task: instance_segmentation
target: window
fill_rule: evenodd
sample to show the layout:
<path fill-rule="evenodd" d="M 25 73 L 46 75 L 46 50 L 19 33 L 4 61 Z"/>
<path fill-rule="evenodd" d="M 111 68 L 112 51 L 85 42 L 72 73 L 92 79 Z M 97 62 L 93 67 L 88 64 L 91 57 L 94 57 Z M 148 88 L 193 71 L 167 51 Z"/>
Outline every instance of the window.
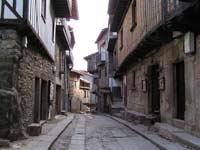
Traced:
<path fill-rule="evenodd" d="M 55 20 L 53 18 L 52 23 L 52 40 L 54 43 L 55 37 Z"/>
<path fill-rule="evenodd" d="M 88 92 L 87 90 L 87 96 L 89 99 L 90 94 L 89 90 Z"/>
<path fill-rule="evenodd" d="M 120 50 L 124 49 L 123 48 L 123 28 L 121 28 L 120 35 Z"/>
<path fill-rule="evenodd" d="M 107 75 L 107 67 L 105 65 L 105 78 Z"/>
<path fill-rule="evenodd" d="M 136 0 L 133 0 L 132 5 L 132 24 L 130 32 L 131 31 L 132 32 L 136 26 L 137 24 L 137 13 L 136 4 Z"/>
<path fill-rule="evenodd" d="M 99 76 L 99 80 L 101 77 L 101 70 L 100 68 L 98 72 Z"/>
<path fill-rule="evenodd" d="M 46 20 L 46 0 L 42 0 L 41 11 L 41 15 L 44 21 Z"/>
<path fill-rule="evenodd" d="M 87 97 L 86 92 L 84 89 L 84 98 L 86 98 Z"/>
<path fill-rule="evenodd" d="M 136 88 L 136 74 L 134 70 L 132 73 L 132 89 L 135 90 Z"/>
<path fill-rule="evenodd" d="M 74 88 L 77 89 L 77 81 L 74 81 Z"/>
<path fill-rule="evenodd" d="M 112 87 L 113 95 L 113 97 L 116 97 L 121 98 L 122 97 L 121 92 L 121 87 Z"/>
<path fill-rule="evenodd" d="M 88 98 L 88 91 L 86 91 L 86 98 Z"/>

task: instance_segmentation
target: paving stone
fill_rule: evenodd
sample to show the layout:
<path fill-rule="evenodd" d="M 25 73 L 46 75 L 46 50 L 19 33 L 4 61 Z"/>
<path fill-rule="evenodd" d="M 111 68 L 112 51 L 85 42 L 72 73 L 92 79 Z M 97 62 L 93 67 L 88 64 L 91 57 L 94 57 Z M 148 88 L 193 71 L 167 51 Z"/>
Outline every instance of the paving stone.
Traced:
<path fill-rule="evenodd" d="M 82 145 L 70 145 L 69 148 L 69 150 L 85 150 L 85 147 Z"/>
<path fill-rule="evenodd" d="M 83 145 L 84 147 L 85 144 L 85 140 L 77 140 L 71 139 L 71 143 L 69 144 L 74 145 Z"/>
<path fill-rule="evenodd" d="M 74 118 L 73 114 L 72 116 L 71 114 L 70 116 L 66 118 L 55 124 L 55 126 L 48 132 L 44 135 L 42 135 L 32 139 L 32 141 L 31 141 L 24 146 L 23 145 L 22 150 L 48 150 L 51 145 L 57 138 L 60 134 L 65 128 L 65 127 L 71 123 Z"/>
<path fill-rule="evenodd" d="M 74 137 L 73 135 L 71 139 L 74 140 L 85 140 L 85 136 L 83 135 L 74 135 Z"/>

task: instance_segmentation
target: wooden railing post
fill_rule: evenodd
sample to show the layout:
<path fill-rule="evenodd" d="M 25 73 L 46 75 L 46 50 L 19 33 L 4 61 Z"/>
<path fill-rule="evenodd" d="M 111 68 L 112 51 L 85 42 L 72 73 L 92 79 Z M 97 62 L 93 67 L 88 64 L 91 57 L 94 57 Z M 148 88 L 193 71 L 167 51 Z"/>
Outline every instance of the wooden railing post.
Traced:
<path fill-rule="evenodd" d="M 162 21 L 165 22 L 166 22 L 167 12 L 168 0 L 162 0 L 162 4 L 161 2 L 162 8 Z"/>

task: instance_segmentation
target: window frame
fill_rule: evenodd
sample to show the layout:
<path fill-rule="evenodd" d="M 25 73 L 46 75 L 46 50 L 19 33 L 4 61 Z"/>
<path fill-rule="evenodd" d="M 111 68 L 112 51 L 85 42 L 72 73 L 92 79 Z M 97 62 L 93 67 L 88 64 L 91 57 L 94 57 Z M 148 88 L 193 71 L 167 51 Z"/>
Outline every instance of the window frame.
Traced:
<path fill-rule="evenodd" d="M 55 40 L 55 20 L 53 18 L 52 23 L 52 41 L 54 44 Z"/>
<path fill-rule="evenodd" d="M 137 5 L 136 0 L 133 0 L 132 4 L 131 5 L 131 15 L 132 19 L 131 17 L 132 21 L 131 23 L 132 23 L 130 31 L 133 32 L 135 28 L 137 25 Z"/>
<path fill-rule="evenodd" d="M 136 71 L 132 71 L 132 90 L 136 90 Z"/>
<path fill-rule="evenodd" d="M 104 71 L 105 75 L 104 73 L 105 77 L 107 77 L 107 69 L 106 65 L 104 69 L 105 73 Z"/>
<path fill-rule="evenodd" d="M 46 0 L 41 0 L 41 15 L 43 19 L 43 20 L 46 24 L 46 10 L 47 6 L 45 5 L 47 5 Z"/>
<path fill-rule="evenodd" d="M 123 48 L 123 42 L 124 37 L 124 33 L 123 29 L 124 31 L 123 26 L 120 31 L 120 50 L 124 49 Z"/>

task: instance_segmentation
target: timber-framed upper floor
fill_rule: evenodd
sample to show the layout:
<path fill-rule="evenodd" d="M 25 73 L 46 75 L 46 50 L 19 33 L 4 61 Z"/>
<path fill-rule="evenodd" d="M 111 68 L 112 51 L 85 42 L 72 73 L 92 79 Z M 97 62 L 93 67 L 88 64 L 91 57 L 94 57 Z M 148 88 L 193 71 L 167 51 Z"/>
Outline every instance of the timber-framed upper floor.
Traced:
<path fill-rule="evenodd" d="M 33 39 L 37 40 L 40 45 L 46 52 L 50 57 L 53 61 L 54 59 L 55 48 L 56 26 L 56 18 L 64 18 L 68 19 L 71 18 L 78 19 L 78 15 L 77 4 L 76 0 L 21 0 L 1 0 L 0 3 L 0 26 L 6 28 L 14 28 L 19 30 L 21 34 L 28 37 L 28 39 Z"/>
<path fill-rule="evenodd" d="M 109 28 L 108 35 L 116 34 L 117 32 L 117 37 L 113 38 L 112 36 L 108 37 L 108 51 L 113 51 L 114 58 L 118 59 L 117 60 L 117 69 L 120 71 L 126 70 L 129 64 L 133 62 L 143 58 L 147 52 L 151 50 L 172 39 L 173 37 L 172 35 L 173 31 L 178 31 L 185 32 L 192 29 L 197 31 L 197 25 L 194 27 L 191 26 L 192 23 L 195 24 L 194 22 L 195 18 L 187 17 L 192 15 L 197 18 L 197 12 L 192 11 L 191 8 L 193 8 L 198 1 L 194 0 L 188 1 L 184 0 L 122 0 L 124 1 L 116 0 L 110 0 L 108 8 L 109 20 Z M 190 15 L 187 14 L 190 13 Z"/>

